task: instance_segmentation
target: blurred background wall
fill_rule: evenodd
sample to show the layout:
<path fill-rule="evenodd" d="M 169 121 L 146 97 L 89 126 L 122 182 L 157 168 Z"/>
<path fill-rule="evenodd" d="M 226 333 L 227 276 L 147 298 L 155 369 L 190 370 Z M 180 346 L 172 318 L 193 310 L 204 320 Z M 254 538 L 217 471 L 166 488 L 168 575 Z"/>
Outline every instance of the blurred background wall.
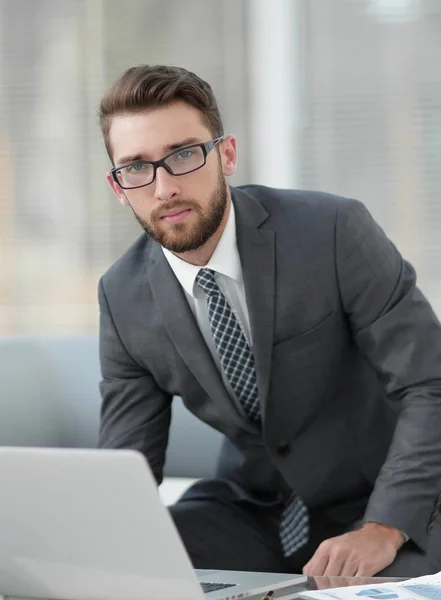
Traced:
<path fill-rule="evenodd" d="M 421 287 L 441 316 L 441 2 L 437 0 L 0 0 L 0 334 L 44 332 L 81 334 L 98 330 L 96 291 L 99 276 L 141 232 L 130 211 L 124 210 L 106 187 L 105 174 L 109 166 L 99 132 L 96 113 L 100 97 L 122 71 L 138 63 L 177 64 L 195 71 L 214 86 L 227 131 L 237 135 L 239 146 L 239 167 L 231 184 L 260 183 L 273 186 L 318 189 L 362 199 L 404 255 L 417 267 Z"/>

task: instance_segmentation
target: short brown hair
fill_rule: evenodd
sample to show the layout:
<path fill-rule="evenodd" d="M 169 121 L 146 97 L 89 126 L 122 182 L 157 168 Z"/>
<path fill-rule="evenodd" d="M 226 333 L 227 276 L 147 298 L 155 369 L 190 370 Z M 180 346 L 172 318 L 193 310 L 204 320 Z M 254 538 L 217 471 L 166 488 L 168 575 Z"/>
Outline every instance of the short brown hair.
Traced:
<path fill-rule="evenodd" d="M 155 108 L 167 105 L 175 101 L 183 101 L 199 110 L 214 138 L 223 135 L 223 127 L 218 105 L 210 85 L 192 72 L 180 67 L 158 65 L 154 66 L 140 65 L 129 69 L 122 74 L 104 96 L 99 106 L 99 117 L 100 125 L 108 155 L 113 163 L 109 137 L 112 117 L 118 114 L 129 113 L 135 113 L 147 108 Z"/>

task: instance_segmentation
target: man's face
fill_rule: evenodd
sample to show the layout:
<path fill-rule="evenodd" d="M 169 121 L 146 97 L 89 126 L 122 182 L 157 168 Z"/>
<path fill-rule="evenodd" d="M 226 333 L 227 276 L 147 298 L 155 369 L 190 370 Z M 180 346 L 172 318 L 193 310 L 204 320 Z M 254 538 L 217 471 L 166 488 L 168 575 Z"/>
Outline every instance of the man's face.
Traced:
<path fill-rule="evenodd" d="M 234 138 L 229 136 L 207 155 L 205 166 L 196 171 L 175 177 L 160 166 L 157 170 L 155 182 L 141 188 L 124 190 L 117 185 L 108 173 L 108 181 L 123 205 L 130 205 L 138 221 L 151 237 L 176 254 L 199 249 L 223 226 L 230 199 L 225 177 L 234 172 L 236 156 Z M 137 161 L 153 161 L 161 159 L 172 151 L 191 144 L 211 141 L 213 137 L 197 109 L 183 102 L 176 102 L 166 107 L 146 110 L 140 113 L 113 116 L 110 132 L 110 142 L 115 166 L 119 167 Z"/>

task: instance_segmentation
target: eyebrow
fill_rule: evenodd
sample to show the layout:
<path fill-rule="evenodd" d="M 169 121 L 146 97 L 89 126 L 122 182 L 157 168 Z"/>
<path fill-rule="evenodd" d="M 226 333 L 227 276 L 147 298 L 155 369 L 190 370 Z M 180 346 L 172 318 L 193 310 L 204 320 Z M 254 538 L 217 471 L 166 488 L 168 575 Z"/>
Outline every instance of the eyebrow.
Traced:
<path fill-rule="evenodd" d="M 181 148 L 195 144 L 202 143 L 200 139 L 196 137 L 188 137 L 178 142 L 164 146 L 165 156 L 172 152 Z M 122 166 L 139 161 L 152 162 L 141 154 L 137 153 L 139 154 L 127 155 L 122 157 L 116 162 L 116 166 Z"/>

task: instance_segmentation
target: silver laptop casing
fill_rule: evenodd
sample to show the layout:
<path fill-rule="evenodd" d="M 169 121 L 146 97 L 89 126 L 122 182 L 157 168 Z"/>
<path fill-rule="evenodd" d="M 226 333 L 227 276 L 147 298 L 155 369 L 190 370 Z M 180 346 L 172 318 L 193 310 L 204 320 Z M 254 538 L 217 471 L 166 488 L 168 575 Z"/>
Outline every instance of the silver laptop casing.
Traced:
<path fill-rule="evenodd" d="M 188 600 L 218 600 L 241 595 L 245 598 L 253 588 L 266 589 L 265 576 L 270 587 L 297 577 L 283 575 L 216 572 L 213 577 L 236 577 L 236 586 L 204 595 L 169 512 L 160 500 L 155 480 L 145 459 L 140 453 L 129 450 L 98 450 L 0 447 L 0 593 L 6 596 L 63 600 Z"/>

